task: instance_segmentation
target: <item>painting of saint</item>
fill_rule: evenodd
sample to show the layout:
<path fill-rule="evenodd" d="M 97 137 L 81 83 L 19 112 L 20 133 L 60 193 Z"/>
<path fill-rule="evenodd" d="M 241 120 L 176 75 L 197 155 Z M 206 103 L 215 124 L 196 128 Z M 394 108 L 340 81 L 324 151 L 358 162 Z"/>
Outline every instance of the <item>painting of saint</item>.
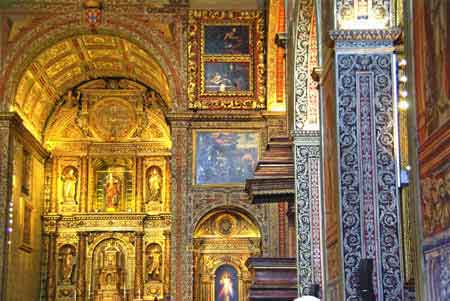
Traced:
<path fill-rule="evenodd" d="M 245 55 L 249 55 L 249 35 L 250 29 L 248 25 L 206 25 L 204 28 L 204 54 L 209 55 L 225 55 L 223 54 Z"/>
<path fill-rule="evenodd" d="M 207 93 L 217 93 L 217 94 L 229 92 L 238 92 L 242 91 L 244 92 L 249 91 L 250 72 L 249 63 L 243 62 L 236 63 L 222 62 L 205 62 L 204 83 L 204 91 Z"/>
<path fill-rule="evenodd" d="M 239 301 L 238 290 L 237 271 L 233 267 L 229 265 L 222 265 L 216 270 L 215 277 L 215 301 Z"/>
<path fill-rule="evenodd" d="M 207 184 L 211 185 L 230 184 L 240 184 L 252 176 L 258 160 L 258 153 L 259 147 L 258 138 L 258 134 L 254 132 L 224 132 L 202 131 L 197 131 L 195 140 L 196 144 L 195 176 L 196 184 Z"/>
<path fill-rule="evenodd" d="M 105 196 L 104 196 L 106 208 L 108 212 L 108 210 L 112 210 L 113 211 L 119 207 L 120 200 L 121 194 L 121 181 L 110 173 L 106 176 L 106 180 L 104 186 L 104 192 Z"/>
<path fill-rule="evenodd" d="M 65 168 L 61 177 L 63 184 L 62 191 L 63 197 L 63 201 L 66 202 L 76 202 L 77 184 L 78 180 L 77 175 L 77 170 L 73 167 L 70 166 Z"/>
<path fill-rule="evenodd" d="M 450 1 L 446 0 L 429 0 L 424 2 L 425 8 L 425 21 L 423 35 L 424 33 L 425 67 L 426 71 L 425 82 L 425 101 L 427 110 L 426 114 L 428 134 L 429 135 L 443 125 L 450 117 L 450 54 L 448 50 L 450 47 Z"/>

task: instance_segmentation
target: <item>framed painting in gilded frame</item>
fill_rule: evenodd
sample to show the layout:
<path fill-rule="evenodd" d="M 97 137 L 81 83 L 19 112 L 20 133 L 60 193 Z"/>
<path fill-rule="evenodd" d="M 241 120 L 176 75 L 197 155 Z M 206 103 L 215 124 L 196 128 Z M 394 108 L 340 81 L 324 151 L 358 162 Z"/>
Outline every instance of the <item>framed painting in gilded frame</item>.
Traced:
<path fill-rule="evenodd" d="M 264 26 L 263 13 L 257 10 L 247 11 L 231 11 L 191 10 L 189 19 L 190 29 L 188 44 L 188 82 L 189 109 L 262 109 L 266 108 L 265 89 L 265 65 L 263 52 L 264 38 Z"/>
<path fill-rule="evenodd" d="M 252 42 L 251 28 L 250 24 L 229 24 L 225 25 L 221 24 L 204 24 L 202 31 L 202 38 L 204 41 L 204 45 L 202 55 L 250 55 L 250 46 Z"/>
<path fill-rule="evenodd" d="M 226 95 L 252 95 L 253 78 L 253 74 L 251 66 L 251 62 L 247 61 L 237 62 L 239 61 L 209 61 L 204 63 L 202 86 L 201 95 L 203 96 Z"/>
<path fill-rule="evenodd" d="M 215 281 L 214 290 L 215 296 L 214 301 L 239 301 L 240 299 L 239 293 L 238 278 L 238 272 L 233 266 L 229 265 L 222 265 L 216 270 L 215 275 Z"/>
<path fill-rule="evenodd" d="M 260 156 L 260 135 L 257 131 L 239 130 L 196 130 L 193 134 L 194 148 L 193 157 L 194 185 L 201 186 L 237 186 L 244 185 L 246 179 L 252 177 L 256 165 Z"/>

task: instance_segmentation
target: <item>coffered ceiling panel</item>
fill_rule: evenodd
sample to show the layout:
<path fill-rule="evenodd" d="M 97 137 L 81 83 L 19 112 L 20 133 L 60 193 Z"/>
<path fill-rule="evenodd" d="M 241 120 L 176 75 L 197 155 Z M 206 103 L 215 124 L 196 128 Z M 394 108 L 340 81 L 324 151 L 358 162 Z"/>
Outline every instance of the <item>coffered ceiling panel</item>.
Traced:
<path fill-rule="evenodd" d="M 105 35 L 85 35 L 67 39 L 56 44 L 39 55 L 30 65 L 24 73 L 20 81 L 15 100 L 15 109 L 28 120 L 37 131 L 41 132 L 49 115 L 60 98 L 74 87 L 85 81 L 102 77 L 122 77 L 136 80 L 157 91 L 170 107 L 171 102 L 167 78 L 157 61 L 142 48 L 124 39 L 118 37 Z"/>

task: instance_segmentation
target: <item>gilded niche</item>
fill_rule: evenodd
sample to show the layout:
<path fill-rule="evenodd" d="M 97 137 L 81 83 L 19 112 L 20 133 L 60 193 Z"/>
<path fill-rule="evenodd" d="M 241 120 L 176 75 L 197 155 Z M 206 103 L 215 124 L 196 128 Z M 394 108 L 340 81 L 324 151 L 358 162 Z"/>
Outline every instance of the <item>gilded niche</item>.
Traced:
<path fill-rule="evenodd" d="M 93 208 L 95 212 L 114 212 L 133 211 L 134 205 L 134 184 L 133 174 L 132 171 L 133 163 L 131 159 L 94 159 L 95 177 L 95 185 L 96 183 L 95 194 Z"/>
<path fill-rule="evenodd" d="M 155 243 L 152 243 L 147 246 L 145 254 L 146 254 L 146 282 L 150 282 L 155 281 L 159 282 L 163 279 L 161 278 L 162 274 L 162 250 L 161 246 Z"/>
<path fill-rule="evenodd" d="M 78 184 L 78 171 L 75 167 L 71 166 L 67 166 L 63 171 L 61 178 L 62 182 L 62 199 L 64 204 L 71 203 L 76 203 L 77 190 Z"/>
<path fill-rule="evenodd" d="M 62 284 L 69 284 L 69 285 L 74 283 L 74 274 L 76 258 L 76 250 L 74 246 L 67 244 L 60 248 L 58 256 L 59 256 L 59 279 Z"/>
<path fill-rule="evenodd" d="M 160 168 L 156 166 L 151 166 L 147 171 L 147 196 L 146 203 L 153 202 L 157 202 L 162 203 L 162 190 L 163 186 L 162 179 L 163 181 L 161 169 Z"/>

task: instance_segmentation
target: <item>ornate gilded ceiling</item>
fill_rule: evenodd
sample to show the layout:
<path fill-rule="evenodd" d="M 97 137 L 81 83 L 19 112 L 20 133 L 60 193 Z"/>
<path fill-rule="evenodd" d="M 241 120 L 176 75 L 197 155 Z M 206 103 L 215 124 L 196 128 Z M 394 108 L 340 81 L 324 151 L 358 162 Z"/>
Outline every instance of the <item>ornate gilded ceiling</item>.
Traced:
<path fill-rule="evenodd" d="M 138 81 L 156 90 L 170 107 L 171 102 L 167 78 L 159 64 L 146 52 L 136 45 L 122 38 L 105 35 L 84 35 L 67 39 L 59 42 L 39 55 L 29 66 L 20 80 L 13 108 L 29 120 L 31 124 L 38 132 L 42 132 L 45 123 L 59 99 L 69 90 L 83 82 L 102 77 L 123 77 Z"/>

